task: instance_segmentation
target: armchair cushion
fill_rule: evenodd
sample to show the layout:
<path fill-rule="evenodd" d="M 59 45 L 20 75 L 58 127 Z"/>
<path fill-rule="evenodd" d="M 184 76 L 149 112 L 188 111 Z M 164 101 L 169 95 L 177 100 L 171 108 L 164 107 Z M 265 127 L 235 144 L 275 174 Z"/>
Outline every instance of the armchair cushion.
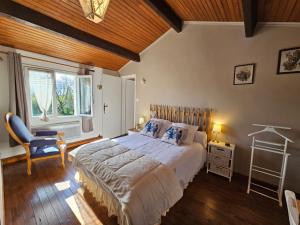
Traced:
<path fill-rule="evenodd" d="M 53 130 L 41 130 L 43 131 L 38 131 L 36 132 L 36 136 L 53 136 L 57 135 L 58 132 Z"/>
<path fill-rule="evenodd" d="M 56 155 L 60 154 L 60 152 L 57 146 L 55 145 L 51 146 L 35 147 L 30 147 L 31 155 L 30 157 L 33 159 L 34 158 L 39 158 L 43 157 Z"/>
<path fill-rule="evenodd" d="M 25 143 L 29 143 L 33 138 L 33 136 L 29 131 L 27 127 L 26 127 L 24 123 L 18 116 L 14 115 L 12 117 L 11 115 L 9 122 L 12 129 L 17 136 L 21 141 Z"/>

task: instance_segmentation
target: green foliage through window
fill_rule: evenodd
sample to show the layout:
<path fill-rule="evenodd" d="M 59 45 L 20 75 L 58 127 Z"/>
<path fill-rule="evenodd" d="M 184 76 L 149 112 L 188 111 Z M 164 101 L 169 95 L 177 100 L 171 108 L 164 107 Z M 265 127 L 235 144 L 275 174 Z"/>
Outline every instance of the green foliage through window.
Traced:
<path fill-rule="evenodd" d="M 75 113 L 75 100 L 75 78 L 74 76 L 57 73 L 56 76 L 56 91 L 57 109 L 57 113 L 62 116 L 67 116 L 74 115 Z"/>

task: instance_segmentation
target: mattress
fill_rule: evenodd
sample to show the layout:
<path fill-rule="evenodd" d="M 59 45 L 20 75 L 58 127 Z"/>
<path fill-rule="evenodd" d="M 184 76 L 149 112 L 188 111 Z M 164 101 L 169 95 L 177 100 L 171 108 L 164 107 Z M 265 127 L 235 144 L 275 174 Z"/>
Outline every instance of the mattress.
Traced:
<path fill-rule="evenodd" d="M 149 156 L 174 170 L 176 176 L 180 182 L 182 188 L 186 188 L 188 184 L 194 177 L 198 172 L 204 165 L 206 161 L 206 151 L 204 147 L 199 143 L 194 143 L 190 145 L 186 145 L 178 146 L 164 142 L 159 139 L 156 139 L 139 134 L 132 134 L 132 135 L 121 137 L 112 140 L 119 143 L 119 144 L 145 155 Z M 69 153 L 70 158 L 74 157 L 80 148 L 80 147 Z"/>

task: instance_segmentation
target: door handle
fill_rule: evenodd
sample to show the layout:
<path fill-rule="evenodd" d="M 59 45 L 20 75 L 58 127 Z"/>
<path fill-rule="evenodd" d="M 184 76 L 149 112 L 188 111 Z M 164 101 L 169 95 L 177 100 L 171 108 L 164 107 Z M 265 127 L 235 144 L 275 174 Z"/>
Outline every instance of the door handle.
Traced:
<path fill-rule="evenodd" d="M 108 105 L 104 103 L 104 113 L 106 113 L 106 109 L 108 106 Z"/>

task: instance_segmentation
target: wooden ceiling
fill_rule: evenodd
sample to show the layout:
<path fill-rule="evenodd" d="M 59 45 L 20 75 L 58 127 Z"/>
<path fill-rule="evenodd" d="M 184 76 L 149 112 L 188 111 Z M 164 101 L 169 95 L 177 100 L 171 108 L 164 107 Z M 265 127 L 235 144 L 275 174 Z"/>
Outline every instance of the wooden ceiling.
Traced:
<path fill-rule="evenodd" d="M 243 11 L 242 0 L 166 0 L 167 2 L 177 13 L 184 21 L 243 21 Z M 258 21 L 265 22 L 300 22 L 300 0 L 258 0 Z"/>
<path fill-rule="evenodd" d="M 84 64 L 96 65 L 113 70 L 117 70 L 129 60 L 123 58 L 93 47 L 74 40 L 57 35 L 50 32 L 41 30 L 41 29 L 32 27 L 8 18 L 0 17 L 0 45 L 3 45 L 42 54 L 60 58 Z"/>
<path fill-rule="evenodd" d="M 96 24 L 88 20 L 84 17 L 78 0 L 14 0 L 18 3 L 37 11 L 71 26 L 134 52 L 139 53 L 147 47 L 168 30 L 171 27 L 159 16 L 142 0 L 110 0 L 110 4 L 103 22 Z M 0 17 L 0 44 L 69 60 L 85 64 L 89 64 L 108 69 L 118 70 L 130 60 L 73 39 L 68 38 L 58 34 L 20 23 L 13 19 L 5 17 Z M 242 0 L 165 0 L 183 21 L 243 21 L 243 13 Z M 258 0 L 258 21 L 289 22 L 300 22 L 300 0 Z"/>
<path fill-rule="evenodd" d="M 166 0 L 168 3 L 177 13 L 184 21 L 242 21 L 243 19 L 242 0 L 183 0 Z"/>

